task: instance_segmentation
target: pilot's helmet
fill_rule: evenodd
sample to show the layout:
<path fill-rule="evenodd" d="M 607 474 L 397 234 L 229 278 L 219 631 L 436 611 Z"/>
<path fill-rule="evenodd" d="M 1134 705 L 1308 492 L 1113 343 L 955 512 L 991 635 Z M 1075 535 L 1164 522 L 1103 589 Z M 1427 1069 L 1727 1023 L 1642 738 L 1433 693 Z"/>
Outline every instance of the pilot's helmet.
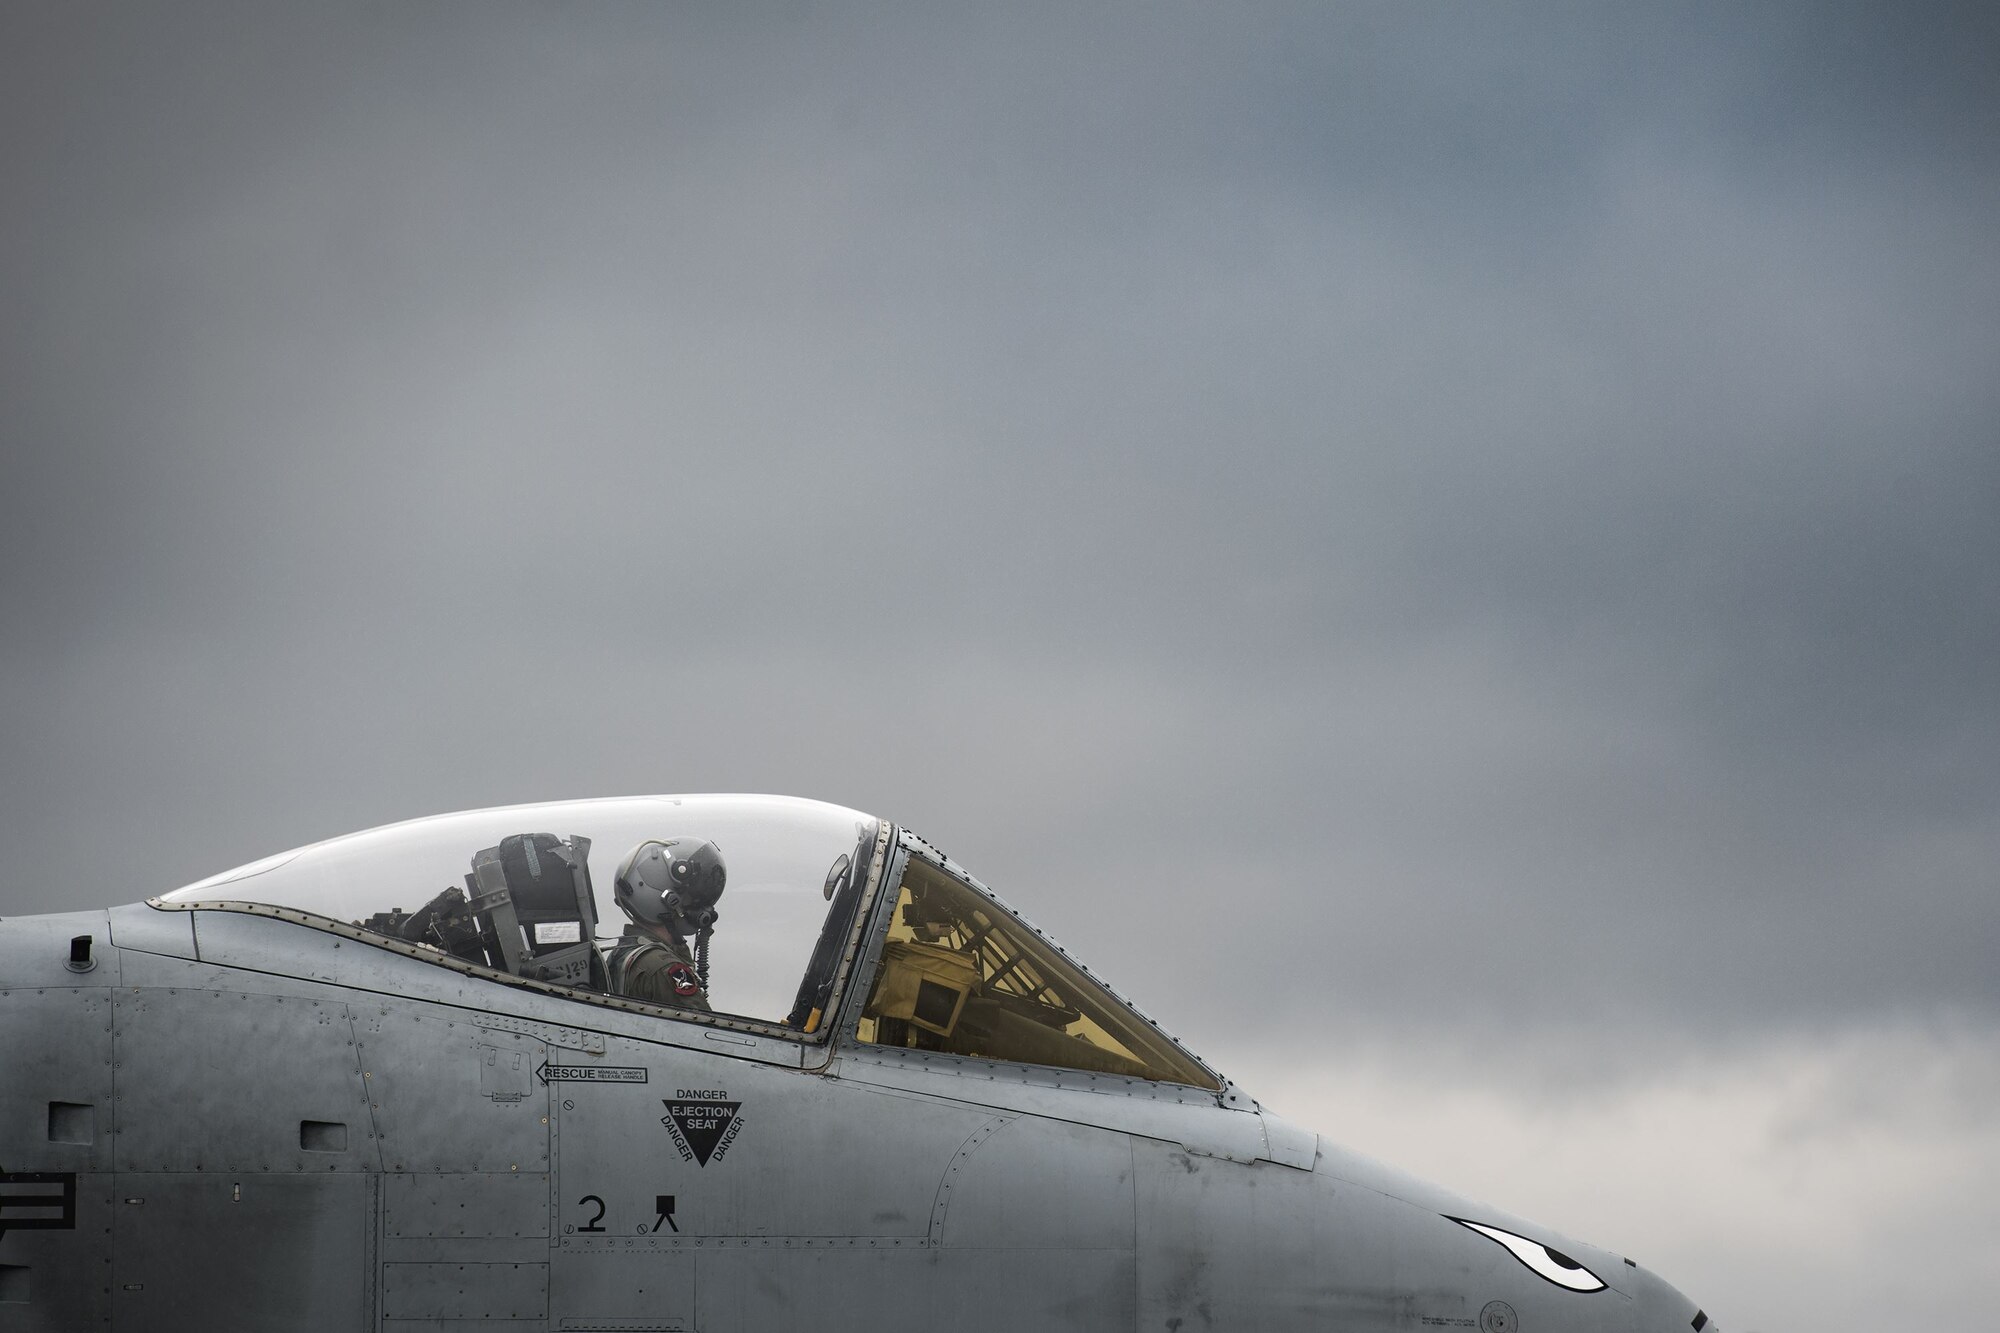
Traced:
<path fill-rule="evenodd" d="M 635 922 L 665 927 L 684 937 L 712 928 L 718 916 L 715 906 L 725 887 L 726 869 L 722 854 L 713 843 L 703 840 L 679 838 L 642 841 L 627 854 L 616 871 L 614 898 L 620 908 Z"/>

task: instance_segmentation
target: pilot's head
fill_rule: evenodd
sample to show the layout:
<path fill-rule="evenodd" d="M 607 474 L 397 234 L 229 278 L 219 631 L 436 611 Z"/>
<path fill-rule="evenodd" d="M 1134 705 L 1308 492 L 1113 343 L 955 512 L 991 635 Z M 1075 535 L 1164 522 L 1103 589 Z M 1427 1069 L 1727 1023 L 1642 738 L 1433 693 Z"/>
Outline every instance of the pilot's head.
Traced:
<path fill-rule="evenodd" d="M 726 867 L 718 847 L 705 840 L 680 838 L 643 840 L 625 856 L 616 873 L 614 896 L 619 907 L 642 928 L 662 929 L 682 938 L 710 930 L 719 916 L 714 907 L 725 887 Z"/>

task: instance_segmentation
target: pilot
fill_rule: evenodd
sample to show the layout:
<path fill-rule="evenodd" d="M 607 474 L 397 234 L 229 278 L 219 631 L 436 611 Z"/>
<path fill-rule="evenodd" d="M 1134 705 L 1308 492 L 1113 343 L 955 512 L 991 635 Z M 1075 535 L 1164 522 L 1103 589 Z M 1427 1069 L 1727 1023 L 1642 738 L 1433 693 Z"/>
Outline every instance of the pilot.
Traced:
<path fill-rule="evenodd" d="M 706 992 L 708 942 L 718 916 L 714 905 L 723 892 L 727 872 L 720 850 L 709 841 L 682 838 L 642 841 L 628 853 L 617 870 L 613 898 L 631 921 L 605 959 L 610 992 L 702 1012 L 712 1012 Z M 692 954 L 688 946 L 690 935 L 696 940 Z"/>

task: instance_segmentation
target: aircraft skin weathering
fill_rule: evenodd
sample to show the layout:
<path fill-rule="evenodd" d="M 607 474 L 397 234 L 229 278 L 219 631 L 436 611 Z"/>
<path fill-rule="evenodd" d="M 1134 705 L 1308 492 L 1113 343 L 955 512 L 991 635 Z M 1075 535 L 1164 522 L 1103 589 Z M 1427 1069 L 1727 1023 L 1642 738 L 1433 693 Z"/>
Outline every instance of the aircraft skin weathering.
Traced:
<path fill-rule="evenodd" d="M 672 796 L 552 803 L 434 817 L 314 844 L 127 907 L 0 921 L 0 1332 L 216 1333 L 222 1330 L 577 1333 L 892 1333 L 897 1330 L 1312 1333 L 1710 1333 L 1707 1314 L 1645 1267 L 1383 1166 L 1281 1119 L 1173 1039 L 957 864 L 908 829 L 838 806 L 774 796 Z M 713 1013 L 611 992 L 609 887 L 628 848 L 706 839 L 729 871 L 699 963 Z"/>

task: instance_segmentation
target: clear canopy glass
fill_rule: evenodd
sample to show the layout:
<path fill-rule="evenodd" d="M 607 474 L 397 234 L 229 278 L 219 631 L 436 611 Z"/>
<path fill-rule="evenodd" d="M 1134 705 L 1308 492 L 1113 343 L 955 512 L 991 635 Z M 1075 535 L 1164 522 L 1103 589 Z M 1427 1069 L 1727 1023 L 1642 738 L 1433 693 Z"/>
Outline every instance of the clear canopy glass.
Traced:
<path fill-rule="evenodd" d="M 281 907 L 387 934 L 450 889 L 475 900 L 509 854 L 539 863 L 574 855 L 589 871 L 578 892 L 591 900 L 599 952 L 608 949 L 627 922 L 612 899 L 616 869 L 631 850 L 649 840 L 702 839 L 717 845 L 728 868 L 711 950 L 708 996 L 714 1011 L 778 1023 L 791 1011 L 828 907 L 829 871 L 878 827 L 873 817 L 844 807 L 796 798 L 748 795 L 634 797 L 518 806 L 440 815 L 348 835 L 256 861 L 164 895 L 168 904 L 253 903 Z M 589 958 L 572 913 L 538 912 L 522 906 L 518 949 L 532 970 L 539 954 L 549 977 L 588 989 L 602 981 L 555 974 L 565 957 Z"/>

